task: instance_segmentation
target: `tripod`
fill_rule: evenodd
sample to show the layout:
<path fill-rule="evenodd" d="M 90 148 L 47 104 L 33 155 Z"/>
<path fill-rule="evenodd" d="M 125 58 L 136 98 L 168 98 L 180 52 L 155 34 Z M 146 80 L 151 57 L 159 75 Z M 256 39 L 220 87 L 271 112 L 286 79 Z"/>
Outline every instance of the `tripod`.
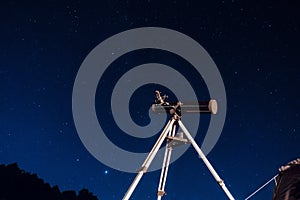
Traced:
<path fill-rule="evenodd" d="M 164 101 L 167 96 L 161 97 L 159 92 L 156 90 L 156 101 L 161 107 L 165 107 L 166 109 L 172 116 L 163 130 L 161 134 L 139 170 L 134 180 L 122 200 L 128 200 L 132 194 L 142 177 L 146 172 L 157 153 L 163 142 L 166 140 L 167 143 L 164 156 L 159 183 L 157 195 L 157 200 L 161 200 L 162 196 L 166 195 L 165 187 L 170 160 L 173 147 L 184 144 L 191 143 L 191 144 L 197 152 L 199 156 L 203 161 L 215 179 L 230 200 L 234 200 L 234 198 L 229 191 L 225 185 L 223 180 L 219 176 L 191 135 L 184 125 L 181 120 L 181 102 L 173 105 L 169 103 Z M 210 100 L 205 109 L 213 113 L 214 113 L 213 107 Z M 183 132 L 181 132 L 176 135 L 176 127 L 179 126 Z M 199 108 L 199 113 L 201 110 Z M 152 106 L 152 110 L 154 110 Z"/>

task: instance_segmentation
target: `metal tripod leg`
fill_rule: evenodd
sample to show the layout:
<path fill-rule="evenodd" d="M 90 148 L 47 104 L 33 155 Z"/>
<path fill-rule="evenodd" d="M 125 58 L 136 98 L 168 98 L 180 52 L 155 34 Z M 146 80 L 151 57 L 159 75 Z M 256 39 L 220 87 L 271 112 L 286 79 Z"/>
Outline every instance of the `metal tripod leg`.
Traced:
<path fill-rule="evenodd" d="M 234 198 L 229 191 L 225 185 L 223 180 L 222 180 L 214 169 L 213 167 L 208 160 L 205 155 L 199 147 L 191 135 L 181 121 L 182 120 L 178 120 L 179 126 L 182 130 L 186 136 L 189 141 L 197 152 L 199 156 L 203 161 L 213 176 L 225 193 L 230 200 L 234 200 Z"/>
<path fill-rule="evenodd" d="M 162 196 L 163 196 L 167 193 L 164 191 L 166 182 L 169 165 L 172 151 L 172 145 L 167 141 L 163 163 L 161 171 L 160 179 L 158 189 L 157 196 L 157 200 L 161 200 Z M 168 136 L 172 136 L 173 138 L 175 135 L 176 130 L 176 126 L 175 122 L 172 126 L 172 130 L 169 132 Z"/>
<path fill-rule="evenodd" d="M 159 138 L 158 139 L 150 152 L 139 170 L 138 173 L 133 182 L 130 186 L 128 190 L 123 198 L 123 200 L 128 200 L 132 194 L 134 190 L 139 182 L 143 175 L 143 174 L 147 172 L 148 168 L 153 160 L 159 149 L 165 139 L 167 135 L 172 129 L 175 119 L 173 118 L 169 120 L 169 121 L 162 132 Z"/>

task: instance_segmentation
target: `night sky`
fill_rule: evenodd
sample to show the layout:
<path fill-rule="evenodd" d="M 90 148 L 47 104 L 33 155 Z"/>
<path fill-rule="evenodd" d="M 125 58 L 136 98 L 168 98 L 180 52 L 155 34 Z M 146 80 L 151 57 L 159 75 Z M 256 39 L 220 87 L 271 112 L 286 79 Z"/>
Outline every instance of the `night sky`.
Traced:
<path fill-rule="evenodd" d="M 72 92 L 75 79 L 82 62 L 92 49 L 109 37 L 126 30 L 141 27 L 162 27 L 172 29 L 188 35 L 204 47 L 217 65 L 224 82 L 227 98 L 227 115 L 223 131 L 217 144 L 207 156 L 236 199 L 243 199 L 275 175 L 280 166 L 300 156 L 299 141 L 300 118 L 299 105 L 300 68 L 299 55 L 300 49 L 299 4 L 294 1 L 188 1 L 130 1 L 106 0 L 104 1 L 63 1 L 35 2 L 11 1 L 1 2 L 0 11 L 0 86 L 1 90 L 0 107 L 0 164 L 18 163 L 21 168 L 28 172 L 35 173 L 53 186 L 58 185 L 61 190 L 77 190 L 87 188 L 100 199 L 122 199 L 136 174 L 118 171 L 104 165 L 92 156 L 81 142 L 74 124 L 72 112 Z M 167 181 L 165 199 L 179 200 L 186 199 L 225 199 L 227 198 L 191 147 L 182 157 L 171 165 Z M 123 56 L 111 65 L 103 78 L 104 85 L 98 84 L 96 102 L 97 109 L 103 110 L 101 101 L 109 101 L 114 81 L 131 67 L 148 62 L 159 62 L 170 66 L 187 65 L 183 60 L 166 52 L 148 49 L 130 53 Z M 154 99 L 155 85 L 146 85 L 137 90 L 130 106 L 133 119 L 141 126 L 149 123 L 148 112 L 141 112 L 148 109 Z M 148 152 L 154 143 L 156 136 L 144 141 L 140 144 L 118 131 L 115 122 L 108 117 L 110 112 L 99 112 L 97 112 L 99 121 L 106 118 L 105 126 L 115 132 L 111 139 L 121 146 L 137 152 Z M 133 194 L 132 199 L 155 199 L 160 171 L 146 173 Z M 273 186 L 272 183 L 252 199 L 271 199 Z M 206 125 L 207 117 L 195 140 L 201 144 Z M 202 91 L 198 91 L 199 98 L 208 99 L 206 87 Z M 193 71 L 185 70 L 186 75 L 193 82 Z M 204 84 L 200 79 L 199 85 Z"/>

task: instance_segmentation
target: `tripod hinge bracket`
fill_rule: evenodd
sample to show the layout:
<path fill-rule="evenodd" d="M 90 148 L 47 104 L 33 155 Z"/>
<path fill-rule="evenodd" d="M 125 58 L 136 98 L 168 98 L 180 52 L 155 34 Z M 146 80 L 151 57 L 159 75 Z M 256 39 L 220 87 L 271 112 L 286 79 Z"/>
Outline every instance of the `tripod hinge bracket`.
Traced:
<path fill-rule="evenodd" d="M 220 186 L 221 187 L 225 186 L 224 185 L 224 181 L 223 180 L 219 180 L 218 183 Z"/>
<path fill-rule="evenodd" d="M 137 172 L 141 172 L 146 173 L 148 169 L 146 166 L 142 166 L 141 168 L 137 170 Z"/>
<path fill-rule="evenodd" d="M 166 195 L 166 192 L 161 190 L 158 190 L 157 194 L 158 196 L 162 196 Z"/>

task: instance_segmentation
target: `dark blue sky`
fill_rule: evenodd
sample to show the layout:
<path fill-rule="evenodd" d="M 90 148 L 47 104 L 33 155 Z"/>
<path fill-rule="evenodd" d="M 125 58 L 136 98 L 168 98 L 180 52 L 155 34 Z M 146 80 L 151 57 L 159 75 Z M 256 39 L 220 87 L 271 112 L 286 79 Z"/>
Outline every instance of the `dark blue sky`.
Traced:
<path fill-rule="evenodd" d="M 72 113 L 72 90 L 76 75 L 83 60 L 93 48 L 108 37 L 128 29 L 151 26 L 163 27 L 179 31 L 189 36 L 198 42 L 206 49 L 217 65 L 224 81 L 227 97 L 227 115 L 224 128 L 219 141 L 208 157 L 225 182 L 236 199 L 243 199 L 249 194 L 277 173 L 278 167 L 300 156 L 299 141 L 300 115 L 299 97 L 300 73 L 298 56 L 300 51 L 299 6 L 294 0 L 277 3 L 271 1 L 191 1 L 107 1 L 77 1 L 37 2 L 7 1 L 0 4 L 0 29 L 0 86 L 1 90 L 0 107 L 0 164 L 17 162 L 22 169 L 37 174 L 52 185 L 58 185 L 62 190 L 87 188 L 101 199 L 121 199 L 135 175 L 114 170 L 102 164 L 90 155 L 81 142 L 74 125 Z M 201 161 L 190 148 L 181 158 L 171 165 L 167 182 L 167 195 L 165 199 L 225 199 L 225 196 Z M 117 62 L 132 65 L 153 61 L 165 63 L 175 67 L 178 62 L 177 58 L 162 52 L 149 51 L 139 51 L 136 56 L 123 57 Z M 155 199 L 159 172 L 152 172 L 145 175 L 133 195 L 133 199 Z M 272 199 L 272 184 L 252 199 Z M 138 95 L 148 98 L 154 98 L 153 88 L 149 86 L 140 90 Z M 148 123 L 146 114 L 136 116 L 140 124 Z M 106 76 L 116 75 L 114 70 L 117 64 L 111 66 L 112 72 Z M 195 139 L 200 143 L 203 135 L 199 133 Z M 108 122 L 107 126 L 116 129 L 114 122 Z M 145 147 L 150 148 L 155 140 L 150 140 Z M 137 152 L 145 146 L 137 146 Z M 131 144 L 125 140 L 122 145 Z M 145 105 L 138 104 L 138 108 Z M 121 67 L 120 73 L 125 69 Z"/>

